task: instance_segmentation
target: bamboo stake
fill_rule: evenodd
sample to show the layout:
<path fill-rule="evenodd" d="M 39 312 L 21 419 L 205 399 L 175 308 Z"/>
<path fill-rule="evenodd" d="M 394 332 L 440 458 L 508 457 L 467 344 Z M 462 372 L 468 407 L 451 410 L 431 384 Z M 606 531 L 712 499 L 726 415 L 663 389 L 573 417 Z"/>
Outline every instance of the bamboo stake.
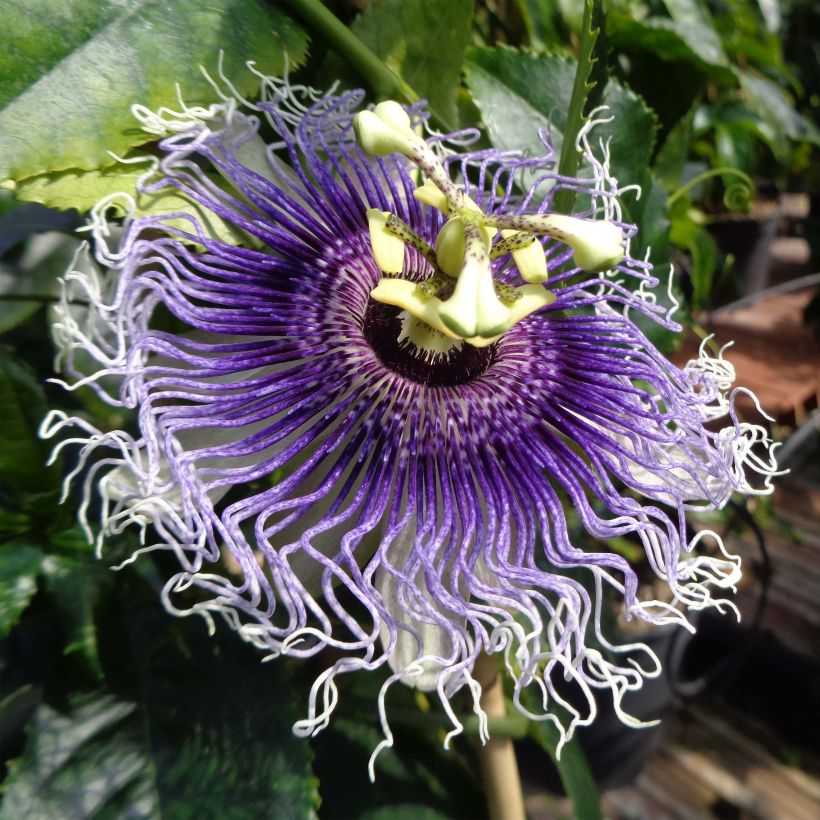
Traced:
<path fill-rule="evenodd" d="M 526 816 L 519 772 L 511 737 L 493 736 L 478 751 L 482 779 L 486 793 L 490 820 L 525 820 Z M 505 714 L 503 688 L 497 664 L 493 658 L 482 653 L 476 662 L 473 675 L 482 688 L 480 705 L 490 718 L 503 718 Z"/>

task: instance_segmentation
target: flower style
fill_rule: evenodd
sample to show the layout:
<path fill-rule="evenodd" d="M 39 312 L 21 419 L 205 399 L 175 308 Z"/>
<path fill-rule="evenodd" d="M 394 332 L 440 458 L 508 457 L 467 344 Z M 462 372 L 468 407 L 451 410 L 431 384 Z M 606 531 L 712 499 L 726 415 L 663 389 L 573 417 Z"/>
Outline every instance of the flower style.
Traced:
<path fill-rule="evenodd" d="M 559 177 L 546 133 L 543 156 L 470 148 L 477 133 L 427 134 L 424 109 L 388 103 L 354 117 L 362 93 L 325 96 L 266 77 L 256 106 L 225 92 L 211 108 L 135 112 L 162 152 L 141 183 L 144 194 L 172 189 L 192 202 L 192 209 L 157 215 L 131 211 L 116 242 L 105 220 L 111 197 L 94 211 L 95 264 L 68 272 L 56 330 L 73 388 L 89 385 L 111 404 L 136 411 L 134 428 L 105 432 L 55 411 L 43 424 L 47 437 L 80 429 L 57 445 L 79 447 L 77 466 L 67 481 L 84 483 L 83 524 L 92 498 L 101 499 L 98 544 L 129 525 L 142 531 L 141 553 L 161 548 L 175 555 L 180 570 L 164 584 L 163 603 L 174 614 L 219 617 L 268 656 L 310 657 L 329 647 L 329 666 L 311 688 L 307 715 L 294 729 L 308 735 L 326 726 L 337 699 L 338 675 L 390 665 L 378 705 L 388 746 L 385 692 L 396 681 L 438 694 L 457 734 L 461 727 L 449 701 L 462 688 L 481 694 L 471 672 L 480 653 L 499 654 L 514 683 L 514 701 L 531 718 L 555 720 L 553 702 L 570 714 L 563 733 L 594 719 L 596 690 L 609 690 L 622 720 L 621 697 L 660 671 L 656 656 L 643 644 L 617 645 L 600 626 L 605 590 L 622 603 L 624 617 L 688 626 L 685 611 L 733 606 L 712 593 L 734 588 L 740 568 L 713 532 L 711 551 L 686 533 L 687 510 L 720 508 L 733 492 L 767 492 L 775 467 L 765 430 L 735 416 L 732 365 L 705 352 L 680 370 L 656 350 L 629 315 L 638 312 L 668 328 L 679 327 L 653 297 L 652 266 L 628 255 L 634 228 L 621 222 L 618 185 L 590 147 L 591 121 L 578 139 L 587 164 L 582 179 Z M 670 590 L 665 601 L 639 600 L 636 570 L 604 542 L 626 535 L 643 545 L 648 563 Z M 554 194 L 570 187 L 587 209 L 576 219 L 551 213 Z M 572 542 L 565 509 L 571 505 L 589 537 L 582 546 Z M 520 699 L 533 686 L 544 711 L 533 715 Z M 581 697 L 566 700 L 566 685 L 574 685 Z"/>

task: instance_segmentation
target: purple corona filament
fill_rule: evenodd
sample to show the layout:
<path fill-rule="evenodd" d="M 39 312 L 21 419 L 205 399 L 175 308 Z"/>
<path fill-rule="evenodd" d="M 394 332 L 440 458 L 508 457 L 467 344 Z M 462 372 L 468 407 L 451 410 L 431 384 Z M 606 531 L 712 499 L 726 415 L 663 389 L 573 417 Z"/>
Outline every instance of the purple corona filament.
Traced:
<path fill-rule="evenodd" d="M 337 699 L 336 679 L 342 674 L 390 666 L 378 705 L 388 746 L 392 741 L 383 699 L 397 680 L 439 695 L 456 733 L 462 729 L 449 701 L 462 688 L 481 694 L 471 672 L 479 653 L 500 654 L 514 682 L 516 704 L 524 688 L 533 687 L 544 710 L 530 717 L 555 721 L 553 702 L 570 712 L 562 733 L 594 719 L 596 690 L 609 690 L 622 720 L 621 697 L 659 672 L 657 657 L 643 644 L 618 645 L 600 627 L 605 589 L 621 602 L 624 617 L 687 626 L 686 610 L 733 608 L 722 596 L 739 579 L 739 566 L 714 533 L 687 536 L 686 512 L 721 508 L 733 492 L 767 492 L 775 466 L 766 432 L 735 415 L 732 365 L 705 352 L 680 369 L 661 356 L 631 318 L 640 313 L 670 330 L 679 328 L 652 295 L 658 283 L 649 264 L 628 255 L 635 228 L 622 222 L 617 183 L 590 147 L 591 121 L 578 140 L 586 161 L 582 179 L 559 178 L 546 133 L 543 156 L 469 148 L 478 135 L 471 131 L 426 139 L 448 176 L 487 215 L 549 214 L 555 192 L 572 187 L 590 218 L 611 220 L 624 233 L 626 256 L 604 273 L 582 273 L 561 240 L 541 237 L 553 301 L 515 324 L 490 345 L 454 344 L 432 355 L 401 334 L 407 316 L 370 296 L 381 277 L 368 233 L 368 209 L 391 213 L 432 248 L 447 217 L 412 195 L 421 182 L 416 166 L 397 154 L 374 159 L 358 148 L 351 125 L 363 94 L 324 96 L 265 77 L 262 102 L 252 105 L 229 94 L 208 109 L 135 111 L 162 151 L 140 185 L 145 193 L 176 189 L 192 207 L 160 215 L 143 215 L 127 197 L 130 214 L 115 238 L 104 217 L 112 197 L 94 211 L 94 260 L 86 256 L 66 275 L 56 331 L 71 389 L 88 385 L 113 405 L 134 411 L 133 427 L 108 433 L 54 411 L 44 422 L 44 434 L 79 448 L 78 465 L 68 480 L 84 485 L 83 525 L 91 497 L 102 499 L 97 543 L 131 525 L 142 532 L 141 553 L 161 548 L 176 556 L 180 570 L 164 584 L 163 603 L 172 613 L 222 619 L 267 656 L 310 657 L 330 647 L 328 666 L 309 692 L 307 715 L 294 729 L 307 736 L 326 726 Z M 649 565 L 669 588 L 663 601 L 639 600 L 636 570 L 605 542 L 625 536 L 643 547 Z M 407 244 L 401 276 L 419 284 L 436 275 L 430 256 Z M 510 253 L 500 253 L 490 263 L 497 284 L 522 285 Z M 573 543 L 565 510 L 570 507 L 589 537 Z M 416 129 L 425 127 L 426 114 L 419 106 L 407 109 Z M 568 680 L 581 694 L 570 703 L 564 697 Z"/>

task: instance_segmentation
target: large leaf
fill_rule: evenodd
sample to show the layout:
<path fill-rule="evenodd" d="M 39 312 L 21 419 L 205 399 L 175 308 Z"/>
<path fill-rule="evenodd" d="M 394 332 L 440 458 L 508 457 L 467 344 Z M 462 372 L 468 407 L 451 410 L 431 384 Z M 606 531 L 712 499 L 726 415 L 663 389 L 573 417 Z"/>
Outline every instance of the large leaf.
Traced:
<path fill-rule="evenodd" d="M 0 180 L 25 178 L 33 175 L 72 168 L 92 170 L 112 163 L 109 151 L 121 154 L 146 140 L 146 134 L 135 127 L 130 106 L 139 103 L 155 109 L 161 106 L 179 108 L 178 89 L 187 104 L 213 100 L 214 91 L 200 71 L 200 65 L 216 76 L 220 50 L 224 56 L 224 71 L 241 94 L 254 94 L 259 81 L 246 67 L 246 61 L 255 60 L 259 70 L 271 74 L 283 71 L 286 52 L 293 64 L 303 58 L 307 41 L 302 31 L 276 8 L 260 0 L 211 0 L 207 3 L 194 3 L 184 0 L 13 0 L 3 9 L 4 38 L 9 47 L 3 52 L 0 76 L 5 79 L 0 89 Z"/>
<path fill-rule="evenodd" d="M 464 67 L 467 84 L 480 112 L 493 146 L 503 150 L 527 150 L 536 155 L 544 154 L 544 149 L 537 135 L 539 129 L 547 129 L 556 154 L 560 153 L 575 73 L 575 63 L 571 59 L 550 55 L 542 55 L 506 48 L 477 47 L 469 49 Z"/>
<path fill-rule="evenodd" d="M 11 764 L 1 815 L 4 820 L 67 818 L 82 820 L 105 818 L 224 818 L 228 820 L 270 817 L 299 820 L 311 816 L 315 803 L 314 783 L 310 775 L 307 744 L 290 735 L 287 683 L 280 677 L 278 686 L 270 687 L 271 675 L 264 676 L 267 688 L 231 669 L 228 663 L 205 669 L 188 660 L 171 680 L 151 679 L 143 701 L 125 701 L 103 693 L 72 698 L 65 713 L 43 704 L 28 727 L 28 740 L 23 755 Z"/>
<path fill-rule="evenodd" d="M 85 212 L 103 198 L 115 194 L 124 194 L 133 199 L 134 207 L 131 215 L 136 217 L 149 215 L 158 216 L 178 213 L 189 214 L 197 219 L 199 226 L 206 236 L 230 244 L 240 244 L 253 241 L 249 236 L 177 189 L 169 186 L 151 194 L 138 193 L 135 186 L 145 173 L 145 165 L 128 163 L 91 171 L 72 170 L 29 178 L 18 184 L 16 191 L 18 198 L 40 203 L 58 209 L 74 208 Z M 166 220 L 166 224 L 190 233 L 195 232 L 192 222 L 184 216 Z M 120 217 L 125 214 L 125 197 L 112 200 L 110 211 Z"/>
<path fill-rule="evenodd" d="M 66 641 L 63 653 L 77 658 L 86 672 L 94 679 L 101 679 L 102 672 L 99 660 L 95 614 L 103 592 L 113 583 L 113 573 L 103 564 L 92 559 L 90 555 L 79 557 L 51 554 L 41 564 L 47 594 L 58 613 Z M 82 534 L 78 529 L 61 534 L 57 543 L 61 546 L 72 537 L 77 541 Z M 85 550 L 88 554 L 91 548 L 85 543 Z"/>
<path fill-rule="evenodd" d="M 674 126 L 669 132 L 655 160 L 654 171 L 658 178 L 670 191 L 675 189 L 680 183 L 683 172 L 688 155 L 693 132 L 693 122 L 695 110 L 694 105 Z"/>
<path fill-rule="evenodd" d="M 469 38 L 473 14 L 474 0 L 381 0 L 370 5 L 354 22 L 352 28 L 358 37 L 421 96 L 428 100 L 431 108 L 441 122 L 454 127 L 457 121 L 456 94 L 460 78 L 462 60 Z"/>
<path fill-rule="evenodd" d="M 27 543 L 22 539 L 0 544 L 0 638 L 5 637 L 18 620 L 37 590 L 37 575 L 39 571 L 42 555 L 39 549 Z"/>

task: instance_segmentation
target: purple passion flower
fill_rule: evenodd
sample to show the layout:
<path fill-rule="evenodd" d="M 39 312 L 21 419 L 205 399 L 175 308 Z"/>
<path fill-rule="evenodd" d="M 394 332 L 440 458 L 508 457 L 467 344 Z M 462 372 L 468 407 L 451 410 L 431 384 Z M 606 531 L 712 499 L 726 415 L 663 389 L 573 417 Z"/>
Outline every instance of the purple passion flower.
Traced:
<path fill-rule="evenodd" d="M 623 721 L 622 697 L 659 672 L 658 659 L 642 643 L 618 644 L 601 629 L 604 594 L 619 602 L 625 618 L 688 626 L 686 610 L 733 607 L 719 596 L 739 579 L 739 563 L 711 532 L 709 549 L 687 534 L 686 511 L 720 509 L 734 492 L 767 492 L 775 466 L 765 429 L 737 419 L 732 365 L 705 352 L 680 370 L 661 355 L 631 318 L 639 313 L 667 328 L 680 329 L 655 299 L 652 266 L 628 254 L 635 227 L 622 223 L 618 185 L 589 146 L 590 122 L 578 140 L 586 163 L 580 179 L 559 177 L 546 133 L 543 156 L 471 147 L 478 133 L 433 134 L 422 109 L 387 103 L 354 117 L 363 93 L 326 96 L 265 77 L 262 102 L 254 105 L 226 93 L 210 109 L 134 110 L 146 130 L 161 137 L 158 156 L 139 185 L 143 196 L 173 193 L 186 206 L 162 214 L 141 212 L 132 199 L 121 230 L 105 223 L 114 196 L 102 201 L 93 213 L 94 254 L 67 273 L 55 331 L 72 389 L 89 386 L 112 405 L 134 412 L 128 429 L 107 432 L 54 411 L 44 423 L 45 436 L 79 431 L 59 444 L 78 447 L 78 462 L 67 483 L 82 482 L 85 529 L 90 504 L 101 511 L 96 544 L 130 526 L 142 533 L 139 553 L 164 549 L 180 563 L 161 594 L 170 613 L 222 620 L 268 657 L 328 655 L 328 667 L 315 681 L 296 733 L 310 735 L 326 726 L 337 700 L 339 675 L 389 666 L 378 704 L 387 746 L 392 742 L 385 709 L 385 692 L 397 681 L 438 695 L 457 732 L 462 729 L 450 700 L 466 686 L 478 705 L 480 688 L 471 672 L 480 653 L 498 654 L 514 683 L 514 701 L 525 715 L 558 723 L 551 704 L 566 710 L 565 735 L 594 718 L 596 690 L 608 690 Z M 637 572 L 605 542 L 627 537 L 643 547 L 648 565 L 669 588 L 663 601 L 639 598 Z M 585 210 L 577 219 L 551 213 L 553 197 L 571 188 Z M 544 711 L 533 715 L 520 701 L 526 687 L 534 687 Z M 573 543 L 567 511 L 588 536 Z"/>

